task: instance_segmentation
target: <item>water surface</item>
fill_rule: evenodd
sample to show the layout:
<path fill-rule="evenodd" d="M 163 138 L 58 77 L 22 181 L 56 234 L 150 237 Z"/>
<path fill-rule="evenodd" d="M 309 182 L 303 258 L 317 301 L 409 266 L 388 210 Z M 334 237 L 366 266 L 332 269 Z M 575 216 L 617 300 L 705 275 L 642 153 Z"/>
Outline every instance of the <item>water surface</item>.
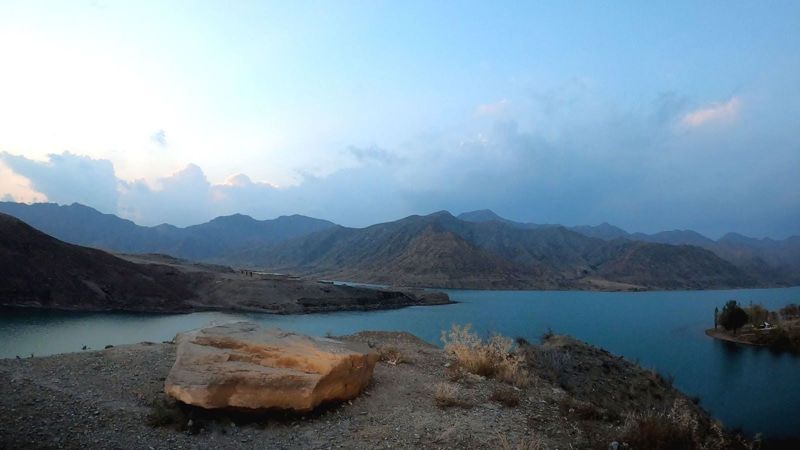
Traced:
<path fill-rule="evenodd" d="M 674 377 L 675 385 L 688 394 L 699 396 L 704 406 L 727 425 L 771 436 L 800 436 L 800 357 L 719 342 L 705 336 L 703 330 L 713 325 L 713 309 L 730 299 L 759 302 L 772 310 L 791 302 L 800 303 L 800 288 L 781 289 L 623 293 L 514 291 L 447 291 L 458 304 L 371 312 L 349 312 L 287 316 L 255 314 L 197 313 L 183 315 L 4 311 L 0 321 L 0 357 L 42 355 L 79 350 L 85 345 L 97 350 L 105 345 L 170 340 L 177 332 L 234 319 L 252 320 L 264 324 L 316 335 L 353 333 L 362 330 L 384 330 L 409 331 L 432 343 L 439 344 L 440 332 L 455 323 L 472 323 L 480 333 L 497 332 L 534 341 L 549 328 L 559 333 L 567 333 Z"/>

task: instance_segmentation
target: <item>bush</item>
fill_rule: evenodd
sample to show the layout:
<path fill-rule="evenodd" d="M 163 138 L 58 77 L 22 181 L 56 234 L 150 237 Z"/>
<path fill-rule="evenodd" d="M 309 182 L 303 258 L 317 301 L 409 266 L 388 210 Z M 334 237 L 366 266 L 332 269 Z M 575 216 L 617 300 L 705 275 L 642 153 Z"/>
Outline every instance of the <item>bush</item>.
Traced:
<path fill-rule="evenodd" d="M 642 414 L 628 416 L 625 426 L 626 431 L 623 438 L 624 442 L 636 449 L 667 450 L 690 450 L 696 448 L 692 427 L 680 422 L 668 414 L 649 411 Z"/>
<path fill-rule="evenodd" d="M 768 321 L 769 311 L 760 304 L 752 304 L 747 307 L 745 311 L 749 319 L 749 321 L 752 325 L 757 326 L 763 324 L 763 322 Z"/>
<path fill-rule="evenodd" d="M 800 317 L 800 307 L 796 304 L 789 304 L 780 309 L 779 313 L 782 318 L 786 320 L 794 319 Z"/>
<path fill-rule="evenodd" d="M 379 356 L 379 360 L 386 363 L 390 365 L 395 365 L 405 363 L 410 363 L 409 357 L 408 359 L 405 354 L 396 347 L 392 346 L 385 346 L 378 349 Z"/>
<path fill-rule="evenodd" d="M 535 360 L 543 375 L 552 382 L 556 383 L 566 389 L 567 385 L 567 369 L 572 366 L 572 356 L 566 349 L 554 348 L 540 348 L 534 355 Z"/>
<path fill-rule="evenodd" d="M 151 403 L 151 410 L 147 417 L 147 422 L 150 426 L 155 427 L 174 426 L 179 429 L 185 429 L 188 419 L 185 414 L 178 406 L 175 402 L 166 398 L 160 397 Z"/>
<path fill-rule="evenodd" d="M 593 404 L 589 402 L 579 401 L 569 398 L 564 398 L 559 402 L 560 410 L 563 415 L 571 415 L 581 420 L 601 420 L 604 418 L 602 412 Z"/>
<path fill-rule="evenodd" d="M 511 352 L 514 345 L 511 339 L 495 334 L 485 342 L 475 333 L 471 331 L 471 324 L 462 326 L 454 325 L 449 332 L 443 331 L 441 337 L 446 352 L 455 357 L 457 364 L 468 372 L 487 377 L 491 377 L 507 383 L 522 387 L 527 386 L 530 381 L 527 371 L 523 368 L 525 356 Z"/>
<path fill-rule="evenodd" d="M 490 396 L 490 400 L 495 401 L 508 407 L 514 407 L 518 406 L 520 402 L 520 398 L 518 393 L 514 390 L 509 388 L 498 388 L 493 391 Z"/>
<path fill-rule="evenodd" d="M 459 397 L 459 390 L 458 386 L 450 383 L 439 383 L 435 386 L 434 393 L 434 398 L 436 403 L 440 408 L 444 408 L 458 406 L 466 406 L 470 405 Z"/>

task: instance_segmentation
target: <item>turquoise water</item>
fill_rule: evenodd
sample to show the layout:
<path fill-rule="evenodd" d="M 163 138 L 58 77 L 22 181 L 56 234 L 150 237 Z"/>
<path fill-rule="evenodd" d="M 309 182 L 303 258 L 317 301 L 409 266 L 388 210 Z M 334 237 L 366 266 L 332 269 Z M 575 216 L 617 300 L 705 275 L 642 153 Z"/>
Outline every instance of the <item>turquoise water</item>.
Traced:
<path fill-rule="evenodd" d="M 372 312 L 349 312 L 287 316 L 251 314 L 201 313 L 177 315 L 3 311 L 0 320 L 0 357 L 43 355 L 80 350 L 83 344 L 97 350 L 105 345 L 168 340 L 180 331 L 234 319 L 244 319 L 310 334 L 347 334 L 363 330 L 385 330 L 408 331 L 438 345 L 440 332 L 455 323 L 472 323 L 481 334 L 493 331 L 534 341 L 548 329 L 572 335 L 674 377 L 675 385 L 688 394 L 700 397 L 702 404 L 727 425 L 775 437 L 800 435 L 800 357 L 773 353 L 768 350 L 728 345 L 706 337 L 702 331 L 713 325 L 713 310 L 729 299 L 759 302 L 771 309 L 790 303 L 800 303 L 800 288 L 752 290 L 621 293 L 500 291 L 447 291 L 458 304 Z"/>

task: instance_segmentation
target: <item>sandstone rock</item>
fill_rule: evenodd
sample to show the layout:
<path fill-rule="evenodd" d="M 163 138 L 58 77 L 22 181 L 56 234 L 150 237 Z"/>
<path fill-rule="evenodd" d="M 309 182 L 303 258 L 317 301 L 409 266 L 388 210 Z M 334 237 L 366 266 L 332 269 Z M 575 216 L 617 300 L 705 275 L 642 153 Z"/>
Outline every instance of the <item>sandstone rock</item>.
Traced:
<path fill-rule="evenodd" d="M 348 400 L 357 396 L 370 381 L 378 355 L 365 345 L 356 343 L 346 343 L 330 339 L 310 337 L 277 329 L 263 329 L 251 323 L 240 322 L 190 331 L 176 335 L 177 353 L 176 360 L 165 382 L 165 392 L 179 401 L 204 408 L 281 409 L 308 412 L 323 402 Z"/>

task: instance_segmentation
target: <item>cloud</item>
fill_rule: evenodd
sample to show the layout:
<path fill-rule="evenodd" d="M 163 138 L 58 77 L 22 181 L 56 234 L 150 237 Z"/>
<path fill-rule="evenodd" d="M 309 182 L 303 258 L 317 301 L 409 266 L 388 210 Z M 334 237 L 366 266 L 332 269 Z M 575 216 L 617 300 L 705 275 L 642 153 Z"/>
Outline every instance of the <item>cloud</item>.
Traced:
<path fill-rule="evenodd" d="M 505 98 L 493 103 L 482 104 L 478 106 L 475 111 L 475 115 L 480 116 L 494 116 L 499 115 L 506 112 L 510 105 L 510 101 Z"/>
<path fill-rule="evenodd" d="M 14 172 L 2 162 L 3 155 L 0 153 L 0 194 L 2 194 L 3 201 L 13 201 L 29 203 L 47 201 L 47 197 L 41 193 L 36 191 L 32 188 L 30 180 Z"/>
<path fill-rule="evenodd" d="M 0 160 L 14 172 L 30 181 L 31 190 L 44 194 L 49 201 L 65 204 L 78 202 L 90 205 L 103 212 L 112 213 L 117 211 L 118 183 L 112 163 L 108 160 L 96 159 L 67 152 L 48 155 L 47 161 L 37 161 L 5 152 L 0 152 Z"/>
<path fill-rule="evenodd" d="M 167 145 L 166 133 L 164 129 L 159 129 L 154 133 L 150 136 L 151 141 L 157 144 L 161 147 L 166 147 Z"/>
<path fill-rule="evenodd" d="M 350 146 L 347 149 L 349 153 L 355 157 L 358 162 L 365 163 L 373 161 L 388 164 L 396 162 L 397 158 L 394 154 L 384 149 L 377 146 L 364 147 Z"/>
<path fill-rule="evenodd" d="M 446 209 L 457 212 L 488 207 L 512 219 L 543 223 L 594 224 L 606 221 L 636 232 L 689 227 L 716 237 L 730 230 L 758 236 L 800 234 L 800 178 L 800 136 L 785 131 L 800 111 L 800 103 L 788 98 L 774 114 L 774 102 L 748 105 L 752 119 L 724 133 L 674 133 L 674 125 L 696 112 L 686 109 L 693 100 L 673 92 L 660 95 L 641 110 L 619 112 L 580 92 L 569 96 L 549 119 L 542 114 L 533 126 L 508 118 L 491 120 L 477 129 L 421 133 L 392 148 L 348 146 L 341 150 L 356 163 L 325 176 L 306 175 L 298 186 L 277 187 L 240 173 L 217 183 L 210 181 L 200 166 L 191 164 L 177 172 L 148 183 L 141 180 L 116 180 L 112 163 L 65 153 L 40 162 L 5 153 L 0 157 L 16 173 L 30 179 L 33 189 L 62 204 L 77 201 L 94 206 L 115 203 L 118 214 L 149 226 L 164 222 L 182 226 L 203 222 L 221 214 L 244 213 L 261 219 L 296 213 L 328 219 L 349 226 L 363 226 L 400 217 Z M 740 102 L 727 101 L 710 109 L 738 112 Z M 592 111 L 577 118 L 568 111 Z M 704 115 L 705 124 L 722 118 Z M 42 178 L 57 180 L 47 184 Z M 547 101 L 559 103 L 556 96 Z"/>
<path fill-rule="evenodd" d="M 736 119 L 739 115 L 742 104 L 740 97 L 735 96 L 724 102 L 717 103 L 686 113 L 681 120 L 682 125 L 689 127 L 699 127 L 710 123 L 729 122 Z"/>

